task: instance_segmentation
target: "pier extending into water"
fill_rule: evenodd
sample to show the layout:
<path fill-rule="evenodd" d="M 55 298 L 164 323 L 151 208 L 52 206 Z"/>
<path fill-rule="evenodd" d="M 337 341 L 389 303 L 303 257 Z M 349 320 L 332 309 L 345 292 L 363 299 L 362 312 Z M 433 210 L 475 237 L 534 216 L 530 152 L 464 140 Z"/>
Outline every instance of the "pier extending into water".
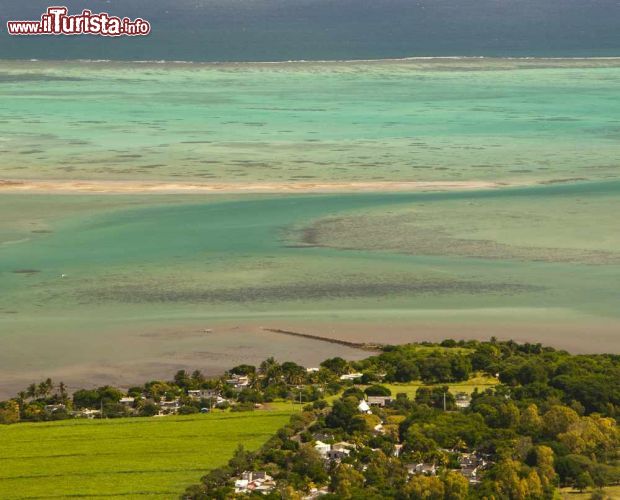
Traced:
<path fill-rule="evenodd" d="M 299 337 L 346 346 L 351 348 L 374 352 L 381 351 L 385 346 L 385 344 L 375 343 L 364 343 L 347 341 L 345 340 L 326 337 L 316 335 L 290 331 L 280 329 L 264 328 L 260 328 L 265 331 Z"/>

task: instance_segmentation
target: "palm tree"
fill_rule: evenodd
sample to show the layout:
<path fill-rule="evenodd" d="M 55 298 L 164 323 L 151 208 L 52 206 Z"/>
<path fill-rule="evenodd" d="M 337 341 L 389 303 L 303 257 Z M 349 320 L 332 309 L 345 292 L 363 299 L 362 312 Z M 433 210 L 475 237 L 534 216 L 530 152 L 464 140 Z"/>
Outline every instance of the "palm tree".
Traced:
<path fill-rule="evenodd" d="M 192 387 L 193 389 L 197 389 L 201 387 L 201 385 L 205 382 L 205 378 L 203 374 L 202 374 L 200 370 L 194 370 L 191 375 Z"/>
<path fill-rule="evenodd" d="M 259 379 L 258 373 L 254 371 L 255 372 L 250 372 L 248 375 L 248 384 L 250 388 L 256 389 L 258 385 Z"/>
<path fill-rule="evenodd" d="M 65 384 L 61 381 L 58 386 L 59 395 L 62 403 L 64 404 L 67 400 L 68 398 L 67 388 Z"/>
<path fill-rule="evenodd" d="M 50 394 L 54 386 L 52 381 L 51 378 L 47 378 L 47 379 L 39 384 L 38 389 L 39 395 L 44 397 L 45 398 Z"/>
<path fill-rule="evenodd" d="M 28 396 L 26 391 L 20 391 L 17 396 L 18 396 L 18 403 L 21 405 L 19 406 L 23 405 L 23 404 L 25 400 Z"/>
<path fill-rule="evenodd" d="M 38 395 L 38 389 L 36 384 L 33 383 L 28 386 L 26 390 L 26 394 L 28 398 L 36 398 Z"/>
<path fill-rule="evenodd" d="M 259 371 L 262 375 L 266 375 L 271 369 L 277 366 L 278 366 L 278 362 L 276 361 L 274 357 L 269 357 L 261 363 L 260 368 L 259 366 Z"/>

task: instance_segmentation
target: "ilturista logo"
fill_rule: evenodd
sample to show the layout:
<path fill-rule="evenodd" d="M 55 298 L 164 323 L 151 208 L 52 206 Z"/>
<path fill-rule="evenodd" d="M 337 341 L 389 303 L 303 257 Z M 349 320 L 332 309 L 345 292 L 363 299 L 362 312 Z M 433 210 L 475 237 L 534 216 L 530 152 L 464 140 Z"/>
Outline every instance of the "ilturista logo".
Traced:
<path fill-rule="evenodd" d="M 7 21 L 7 30 L 10 35 L 26 36 L 41 35 L 92 35 L 113 37 L 126 36 L 147 36 L 151 30 L 150 22 L 140 18 L 133 19 L 114 16 L 104 12 L 96 14 L 87 9 L 76 15 L 69 15 L 67 6 L 52 6 L 42 15 L 40 20 L 19 20 Z"/>

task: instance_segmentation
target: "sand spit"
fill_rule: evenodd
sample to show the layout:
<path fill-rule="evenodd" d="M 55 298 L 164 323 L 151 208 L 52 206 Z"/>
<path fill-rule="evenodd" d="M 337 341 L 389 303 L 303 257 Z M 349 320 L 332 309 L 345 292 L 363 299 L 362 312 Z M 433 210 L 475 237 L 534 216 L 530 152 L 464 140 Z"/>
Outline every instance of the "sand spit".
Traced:
<path fill-rule="evenodd" d="M 349 192 L 393 192 L 471 190 L 486 189 L 518 185 L 509 183 L 485 181 L 396 181 L 360 182 L 288 182 L 248 183 L 202 183 L 184 182 L 180 183 L 129 181 L 104 181 L 94 180 L 90 181 L 36 180 L 0 180 L 0 193 L 18 193 L 67 194 L 75 193 L 82 194 L 150 194 L 219 193 L 228 194 L 251 193 L 326 193 Z"/>

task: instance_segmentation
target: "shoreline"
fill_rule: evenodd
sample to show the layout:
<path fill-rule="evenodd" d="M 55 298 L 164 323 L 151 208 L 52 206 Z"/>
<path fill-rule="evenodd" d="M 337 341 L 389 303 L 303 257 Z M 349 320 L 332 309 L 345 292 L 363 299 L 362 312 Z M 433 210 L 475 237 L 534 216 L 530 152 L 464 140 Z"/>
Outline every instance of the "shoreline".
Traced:
<path fill-rule="evenodd" d="M 251 194 L 314 193 L 402 192 L 476 190 L 523 186 L 533 184 L 524 182 L 520 183 L 489 181 L 390 181 L 368 182 L 262 182 L 250 183 L 220 182 L 211 183 L 189 182 L 100 181 L 96 180 L 73 180 L 69 181 L 55 180 L 0 180 L 0 194 L 14 193 L 45 194 L 217 194 L 238 194 L 247 193 Z"/>
<path fill-rule="evenodd" d="M 120 387 L 130 387 L 143 380 L 155 380 L 180 370 L 201 369 L 205 375 L 216 376 L 237 364 L 258 364 L 270 356 L 312 367 L 328 357 L 342 357 L 348 360 L 359 360 L 371 355 L 370 350 L 360 349 L 360 345 L 395 345 L 420 342 L 440 342 L 445 339 L 486 341 L 493 336 L 501 340 L 513 340 L 520 344 L 541 342 L 557 350 L 564 350 L 574 355 L 613 353 L 617 352 L 618 321 L 592 320 L 568 315 L 562 320 L 547 317 L 547 311 L 531 309 L 520 310 L 509 317 L 492 317 L 480 320 L 467 314 L 442 320 L 424 314 L 412 319 L 400 318 L 394 321 L 361 318 L 336 322 L 327 319 L 329 315 L 324 313 L 318 318 L 281 318 L 237 317 L 215 318 L 209 315 L 198 318 L 183 318 L 163 322 L 152 319 L 141 325 L 126 320 L 120 328 L 117 322 L 106 325 L 92 337 L 83 337 L 79 331 L 69 331 L 67 336 L 46 335 L 50 328 L 36 331 L 29 327 L 25 345 L 36 346 L 36 351 L 51 352 L 59 346 L 68 351 L 72 349 L 84 350 L 86 343 L 99 354 L 99 359 L 80 357 L 76 359 L 40 359 L 37 364 L 28 366 L 3 364 L 0 355 L 0 399 L 11 396 L 34 381 L 49 377 L 63 381 L 70 386 L 95 387 L 108 384 Z M 136 360 L 134 352 L 142 353 Z"/>

